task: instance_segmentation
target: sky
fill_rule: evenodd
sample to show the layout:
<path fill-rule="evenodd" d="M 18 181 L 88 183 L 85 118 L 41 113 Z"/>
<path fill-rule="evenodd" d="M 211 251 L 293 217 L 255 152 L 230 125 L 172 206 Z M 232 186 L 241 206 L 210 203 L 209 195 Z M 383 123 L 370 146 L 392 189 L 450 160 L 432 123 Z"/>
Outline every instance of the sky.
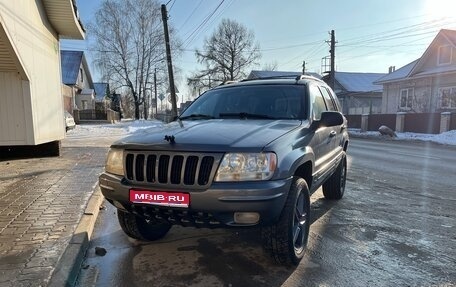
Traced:
<path fill-rule="evenodd" d="M 161 4 L 166 4 L 169 16 L 169 25 L 176 29 L 176 35 L 184 45 L 184 51 L 180 58 L 173 58 L 173 64 L 182 71 L 176 78 L 176 84 L 181 93 L 186 94 L 185 79 L 199 68 L 194 51 L 203 47 L 204 40 L 210 36 L 223 18 L 229 18 L 242 24 L 253 32 L 261 50 L 261 61 L 251 69 L 263 69 L 266 65 L 276 64 L 279 71 L 302 71 L 302 63 L 306 60 L 306 72 L 322 73 L 328 70 L 322 64 L 322 58 L 329 56 L 330 31 L 335 30 L 336 46 L 336 71 L 349 72 L 357 72 L 388 73 L 388 67 L 393 66 L 397 69 L 421 57 L 440 29 L 456 29 L 456 0 L 339 0 L 325 1 L 291 0 L 284 1 L 270 0 L 158 0 Z M 99 76 L 92 64 L 90 30 L 85 41 L 62 41 L 61 49 L 72 50 L 85 50 L 94 81 L 98 81 Z M 103 0 L 76 0 L 81 19 L 86 26 L 89 22 L 96 23 L 94 15 Z M 213 16 L 204 24 L 204 21 L 212 12 Z"/>

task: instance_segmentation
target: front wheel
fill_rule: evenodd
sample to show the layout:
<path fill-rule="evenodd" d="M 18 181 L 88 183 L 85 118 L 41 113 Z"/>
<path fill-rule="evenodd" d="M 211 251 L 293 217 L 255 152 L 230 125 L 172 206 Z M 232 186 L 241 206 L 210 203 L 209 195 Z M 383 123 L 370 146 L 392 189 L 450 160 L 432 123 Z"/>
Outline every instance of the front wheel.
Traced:
<path fill-rule="evenodd" d="M 147 220 L 130 213 L 117 209 L 118 220 L 120 225 L 122 229 L 129 237 L 140 240 L 149 241 L 157 240 L 165 236 L 171 227 L 171 224 L 165 221 L 159 221 Z"/>
<path fill-rule="evenodd" d="M 291 186 L 287 200 L 278 222 L 270 226 L 262 227 L 262 235 L 263 247 L 278 263 L 288 265 L 297 265 L 304 255 L 308 239 L 310 223 L 310 197 L 308 187 L 306 181 L 300 177 L 295 177 Z"/>

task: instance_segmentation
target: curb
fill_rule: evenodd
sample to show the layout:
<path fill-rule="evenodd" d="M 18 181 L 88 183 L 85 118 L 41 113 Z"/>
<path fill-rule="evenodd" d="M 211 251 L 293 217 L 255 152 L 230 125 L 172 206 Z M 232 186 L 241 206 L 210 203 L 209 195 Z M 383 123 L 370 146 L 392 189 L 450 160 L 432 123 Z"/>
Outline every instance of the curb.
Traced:
<path fill-rule="evenodd" d="M 89 200 L 85 210 L 62 256 L 59 260 L 47 286 L 50 287 L 73 286 L 76 284 L 77 277 L 84 258 L 84 256 L 89 246 L 90 239 L 92 234 L 99 211 L 99 208 L 104 199 L 104 198 L 97 183 L 92 195 Z"/>

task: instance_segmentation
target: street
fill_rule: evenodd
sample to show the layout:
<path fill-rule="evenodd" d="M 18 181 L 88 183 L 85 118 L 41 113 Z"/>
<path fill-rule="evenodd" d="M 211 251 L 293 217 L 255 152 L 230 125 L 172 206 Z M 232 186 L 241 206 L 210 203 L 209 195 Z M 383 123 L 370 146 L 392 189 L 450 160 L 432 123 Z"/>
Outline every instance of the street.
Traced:
<path fill-rule="evenodd" d="M 115 208 L 106 202 L 105 209 L 100 211 L 91 243 L 79 275 L 78 286 L 456 286 L 456 148 L 428 143 L 361 139 L 351 138 L 348 154 L 349 165 L 346 193 L 341 201 L 325 201 L 320 189 L 312 197 L 312 222 L 307 253 L 298 268 L 286 268 L 278 265 L 264 253 L 261 247 L 258 229 L 241 230 L 184 228 L 176 226 L 161 240 L 154 242 L 142 242 L 130 239 L 122 232 L 118 224 Z M 95 255 L 95 247 L 105 248 L 107 252 L 105 256 Z"/>

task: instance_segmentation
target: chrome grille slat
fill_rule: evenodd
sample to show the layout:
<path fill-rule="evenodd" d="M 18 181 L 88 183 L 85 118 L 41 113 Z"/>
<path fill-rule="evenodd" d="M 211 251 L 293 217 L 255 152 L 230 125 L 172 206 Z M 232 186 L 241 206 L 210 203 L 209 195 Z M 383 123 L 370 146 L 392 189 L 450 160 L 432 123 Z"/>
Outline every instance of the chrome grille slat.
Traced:
<path fill-rule="evenodd" d="M 191 187 L 197 189 L 202 189 L 208 187 L 211 183 L 223 154 L 174 153 L 166 152 L 142 151 L 126 151 L 124 155 L 124 166 L 126 178 L 133 183 L 167 187 Z"/>

